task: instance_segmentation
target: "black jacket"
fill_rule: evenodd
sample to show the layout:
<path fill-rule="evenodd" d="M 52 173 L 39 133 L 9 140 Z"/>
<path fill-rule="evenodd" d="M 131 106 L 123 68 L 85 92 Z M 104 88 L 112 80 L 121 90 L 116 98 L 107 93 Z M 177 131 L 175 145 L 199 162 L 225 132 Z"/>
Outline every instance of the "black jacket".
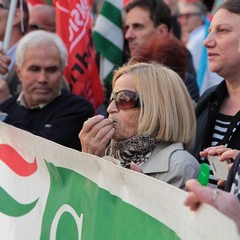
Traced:
<path fill-rule="evenodd" d="M 220 84 L 210 88 L 201 96 L 196 107 L 197 127 L 197 131 L 196 136 L 195 145 L 191 153 L 198 159 L 200 158 L 199 153 L 203 149 L 211 146 L 212 137 L 216 118 L 222 103 L 224 99 L 228 94 L 225 81 L 222 81 Z M 225 136 L 220 144 L 226 145 L 231 148 L 240 149 L 240 126 L 237 126 L 236 130 L 230 139 L 228 135 Z M 236 115 L 233 123 L 231 123 L 231 126 L 235 125 L 240 119 L 240 111 Z"/>
<path fill-rule="evenodd" d="M 93 108 L 90 102 L 85 99 L 85 98 L 78 96 L 65 92 L 64 92 L 59 96 L 57 97 L 45 107 L 41 109 L 31 109 L 20 106 L 17 102 L 17 97 L 12 97 L 8 99 L 0 105 L 0 111 L 7 113 L 8 115 L 4 122 L 32 133 L 34 134 L 74 149 L 81 150 L 80 140 L 78 139 L 78 135 L 84 123 L 88 118 L 93 116 L 94 112 Z"/>

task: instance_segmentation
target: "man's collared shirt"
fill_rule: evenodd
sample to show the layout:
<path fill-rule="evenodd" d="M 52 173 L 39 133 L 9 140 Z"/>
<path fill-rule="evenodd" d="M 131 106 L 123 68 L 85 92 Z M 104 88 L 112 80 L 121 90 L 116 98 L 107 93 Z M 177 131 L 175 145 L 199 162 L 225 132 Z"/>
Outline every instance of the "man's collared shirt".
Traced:
<path fill-rule="evenodd" d="M 57 97 L 61 95 L 61 93 L 60 91 L 58 96 L 57 96 L 49 102 L 47 103 L 36 105 L 37 106 L 28 107 L 24 98 L 24 94 L 25 93 L 21 92 L 18 97 L 17 100 L 18 105 L 21 106 L 26 107 L 24 108 L 35 109 L 43 109 L 45 107 L 52 101 Z"/>

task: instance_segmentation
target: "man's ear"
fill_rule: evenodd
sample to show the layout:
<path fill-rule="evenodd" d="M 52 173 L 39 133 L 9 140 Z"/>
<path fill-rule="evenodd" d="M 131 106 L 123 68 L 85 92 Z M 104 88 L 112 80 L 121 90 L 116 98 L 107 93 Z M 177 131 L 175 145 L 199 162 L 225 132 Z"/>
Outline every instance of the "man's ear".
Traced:
<path fill-rule="evenodd" d="M 165 35 L 169 33 L 169 30 L 166 24 L 161 24 L 157 27 L 158 29 L 158 31 L 159 35 L 163 35 L 164 34 Z"/>
<path fill-rule="evenodd" d="M 15 68 L 19 81 L 22 82 L 21 77 L 21 68 L 16 64 L 15 63 Z"/>

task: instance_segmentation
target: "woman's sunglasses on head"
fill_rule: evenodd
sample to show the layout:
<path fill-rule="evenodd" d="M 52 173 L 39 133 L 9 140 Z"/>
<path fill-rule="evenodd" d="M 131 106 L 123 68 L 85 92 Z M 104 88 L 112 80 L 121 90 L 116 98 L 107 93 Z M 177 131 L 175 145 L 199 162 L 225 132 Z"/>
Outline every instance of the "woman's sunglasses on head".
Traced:
<path fill-rule="evenodd" d="M 133 108 L 140 107 L 140 103 L 138 94 L 135 92 L 128 90 L 121 90 L 121 91 L 114 93 L 116 92 L 112 92 L 110 99 L 110 104 L 114 99 L 117 108 L 120 109 L 129 109 Z"/>

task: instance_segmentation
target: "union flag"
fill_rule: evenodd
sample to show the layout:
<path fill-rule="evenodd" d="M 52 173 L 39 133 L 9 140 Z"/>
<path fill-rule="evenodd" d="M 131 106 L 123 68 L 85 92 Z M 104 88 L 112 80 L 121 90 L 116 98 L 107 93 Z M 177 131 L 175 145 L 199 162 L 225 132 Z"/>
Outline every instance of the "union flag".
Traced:
<path fill-rule="evenodd" d="M 89 9 L 89 5 L 87 0 L 55 0 L 56 14 L 56 32 L 63 40 L 68 50 L 69 55 L 68 60 L 68 65 L 65 70 L 65 75 L 70 85 L 72 93 L 74 94 L 83 96 L 91 102 L 96 110 L 103 102 L 103 88 L 99 77 L 97 65 L 95 59 L 95 51 L 92 36 L 92 21 Z"/>

